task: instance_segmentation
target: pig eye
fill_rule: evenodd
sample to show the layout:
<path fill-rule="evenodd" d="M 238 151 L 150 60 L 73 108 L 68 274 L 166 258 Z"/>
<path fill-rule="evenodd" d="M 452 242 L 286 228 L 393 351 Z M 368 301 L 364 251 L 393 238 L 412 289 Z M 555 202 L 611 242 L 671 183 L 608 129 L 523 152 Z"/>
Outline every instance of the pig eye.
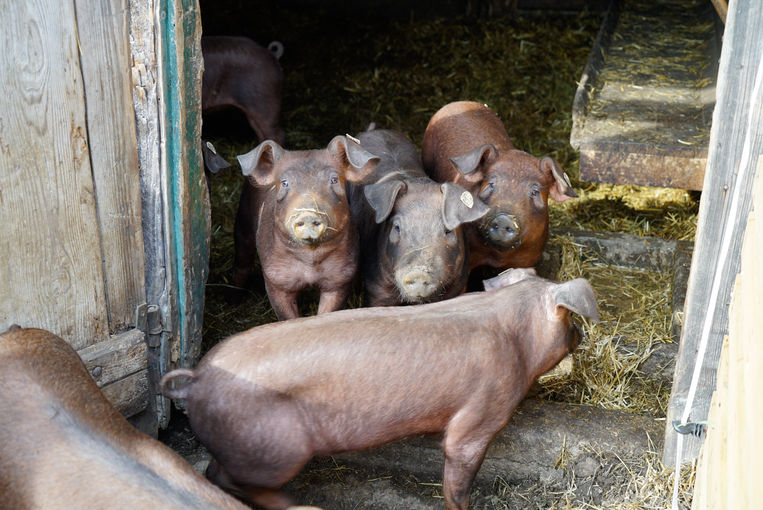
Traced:
<path fill-rule="evenodd" d="M 331 174 L 329 179 L 331 184 L 333 185 L 338 183 L 338 176 L 335 174 Z"/>
<path fill-rule="evenodd" d="M 495 189 L 495 184 L 492 180 L 485 185 L 485 186 L 479 193 L 479 195 L 478 195 L 481 200 L 486 201 L 493 193 Z"/>
<path fill-rule="evenodd" d="M 289 187 L 289 183 L 288 180 L 284 179 L 283 178 L 280 182 L 282 188 L 287 188 Z"/>
<path fill-rule="evenodd" d="M 531 188 L 530 196 L 531 198 L 535 198 L 539 196 L 540 194 L 540 190 L 538 186 L 539 185 L 533 185 L 532 190 Z"/>
<path fill-rule="evenodd" d="M 392 228 L 391 226 L 389 238 L 391 243 L 396 243 L 399 241 L 400 237 L 401 229 L 399 224 L 397 223 L 393 223 Z"/>

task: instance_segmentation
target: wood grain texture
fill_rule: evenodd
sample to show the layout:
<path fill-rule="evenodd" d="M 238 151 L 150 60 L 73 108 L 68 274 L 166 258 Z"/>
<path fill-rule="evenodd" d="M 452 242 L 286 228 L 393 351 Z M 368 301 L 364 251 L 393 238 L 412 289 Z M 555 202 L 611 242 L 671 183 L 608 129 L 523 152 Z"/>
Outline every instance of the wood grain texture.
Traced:
<path fill-rule="evenodd" d="M 758 161 L 763 151 L 763 87 L 753 90 L 759 71 L 763 45 L 763 2 L 738 2 L 731 5 L 725 31 L 719 71 L 716 108 L 714 112 L 705 178 L 698 219 L 697 231 L 684 311 L 684 320 L 676 369 L 667 416 L 663 463 L 673 465 L 677 456 L 677 436 L 672 426 L 673 420 L 680 420 L 689 400 L 691 383 L 697 362 L 699 375 L 688 421 L 702 421 L 707 419 L 712 393 L 715 388 L 718 363 L 723 339 L 728 332 L 730 303 L 733 284 L 739 270 L 742 238 L 751 206 L 753 180 Z M 681 461 L 697 458 L 702 440 L 691 436 L 684 436 Z M 702 360 L 698 355 L 702 347 L 701 339 L 707 327 L 709 334 Z M 717 289 L 717 301 L 713 302 L 714 288 Z"/>
<path fill-rule="evenodd" d="M 753 192 L 755 206 L 748 219 L 741 255 L 741 269 L 735 280 L 729 320 L 729 334 L 723 342 L 718 372 L 717 383 L 710 410 L 707 438 L 703 446 L 698 464 L 692 510 L 712 510 L 722 508 L 754 508 L 758 499 L 760 474 L 763 469 L 763 444 L 759 439 L 759 425 L 763 417 L 763 403 L 754 389 L 763 387 L 763 347 L 761 342 L 763 299 L 763 268 L 760 262 L 763 247 L 763 161 L 761 157 Z"/>
<path fill-rule="evenodd" d="M 135 122 L 131 90 L 127 0 L 75 0 L 80 45 L 82 53 L 81 61 L 85 92 L 88 130 L 103 260 L 110 332 L 114 334 L 134 325 L 136 307 L 145 301 L 144 251 L 141 224 L 142 216 Z"/>
<path fill-rule="evenodd" d="M 108 326 L 94 192 L 87 135 L 83 86 L 80 69 L 75 18 L 71 3 L 42 0 L 19 2 L 0 0 L 0 39 L 3 50 L 0 60 L 0 82 L 3 92 L 0 96 L 0 220 L 3 241 L 0 250 L 0 331 L 13 323 L 47 329 L 61 336 L 76 349 L 108 338 Z"/>
<path fill-rule="evenodd" d="M 147 369 L 147 347 L 143 333 L 138 330 L 129 330 L 131 331 L 114 336 L 107 340 L 78 351 L 79 354 L 96 383 L 101 387 L 112 383 L 140 371 Z"/>

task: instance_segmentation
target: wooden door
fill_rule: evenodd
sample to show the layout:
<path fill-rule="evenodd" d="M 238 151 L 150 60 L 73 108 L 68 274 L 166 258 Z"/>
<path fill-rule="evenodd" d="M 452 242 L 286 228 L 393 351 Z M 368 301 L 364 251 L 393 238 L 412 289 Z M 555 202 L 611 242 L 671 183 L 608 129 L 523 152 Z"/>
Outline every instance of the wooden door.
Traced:
<path fill-rule="evenodd" d="M 52 0 L 0 1 L 0 39 L 3 49 L 0 59 L 0 217 L 3 241 L 0 246 L 0 331 L 13 324 L 43 328 L 60 335 L 78 351 L 109 398 L 125 415 L 133 415 L 147 406 L 148 383 L 144 333 L 136 328 L 136 309 L 146 301 L 140 179 L 129 67 L 129 39 L 126 0 L 61 2 Z"/>

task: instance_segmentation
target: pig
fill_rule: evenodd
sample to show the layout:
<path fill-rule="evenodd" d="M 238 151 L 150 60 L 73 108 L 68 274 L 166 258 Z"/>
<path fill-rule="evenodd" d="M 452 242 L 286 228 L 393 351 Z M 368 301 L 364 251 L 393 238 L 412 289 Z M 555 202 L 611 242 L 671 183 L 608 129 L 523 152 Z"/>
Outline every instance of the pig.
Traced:
<path fill-rule="evenodd" d="M 467 282 L 467 253 L 462 225 L 478 219 L 488 212 L 488 208 L 460 186 L 450 183 L 437 184 L 425 174 L 416 147 L 404 134 L 396 131 L 372 128 L 358 135 L 361 147 L 380 158 L 373 172 L 359 183 L 349 183 L 350 204 L 353 218 L 358 226 L 361 242 L 361 260 L 365 289 L 365 304 L 369 306 L 386 306 L 430 302 L 451 298 L 463 292 Z"/>
<path fill-rule="evenodd" d="M 297 296 L 307 288 L 318 288 L 320 295 L 317 313 L 321 314 L 343 308 L 355 282 L 359 256 L 358 232 L 351 217 L 345 186 L 346 181 L 360 180 L 371 171 L 377 158 L 363 149 L 351 138 L 339 135 L 333 138 L 324 150 L 288 151 L 272 140 L 264 141 L 247 154 L 237 156 L 246 177 L 234 228 L 235 252 L 233 286 L 243 287 L 249 277 L 255 252 L 259 257 L 267 294 L 278 320 L 299 317 Z"/>
<path fill-rule="evenodd" d="M 584 278 L 559 284 L 536 276 L 534 269 L 513 269 L 486 282 L 487 291 L 467 293 L 444 301 L 409 306 L 358 308 L 259 326 L 230 337 L 213 347 L 193 369 L 176 369 L 160 380 L 160 391 L 171 399 L 184 399 L 191 428 L 214 457 L 206 476 L 226 490 L 271 509 L 285 508 L 293 501 L 278 488 L 297 474 L 311 457 L 367 449 L 414 435 L 443 433 L 444 466 L 443 495 L 446 509 L 466 509 L 472 483 L 493 437 L 504 427 L 535 379 L 550 369 L 578 344 L 580 334 L 571 316 L 576 313 L 597 321 L 598 311 L 594 291 Z"/>
<path fill-rule="evenodd" d="M 285 141 L 285 131 L 281 126 L 280 121 L 284 76 L 279 60 L 283 52 L 283 45 L 277 41 L 270 42 L 267 49 L 245 37 L 221 36 L 204 36 L 201 41 L 204 69 L 202 77 L 202 114 L 226 107 L 235 107 L 241 110 L 260 141 L 271 139 L 283 145 Z"/>
<path fill-rule="evenodd" d="M 207 480 L 170 448 L 134 428 L 102 394 L 76 352 L 61 338 L 45 330 L 14 326 L 0 336 L 0 483 L 0 509 L 56 508 L 111 508 L 216 509 L 244 510 L 248 507 Z"/>
<path fill-rule="evenodd" d="M 468 101 L 448 103 L 433 115 L 426 128 L 422 144 L 422 158 L 425 169 L 433 179 L 439 182 L 455 182 L 472 192 L 490 208 L 490 212 L 477 222 L 466 227 L 467 243 L 470 249 L 470 271 L 481 266 L 500 269 L 535 266 L 539 261 L 548 238 L 548 196 L 560 203 L 577 196 L 567 176 L 558 163 L 548 156 L 539 159 L 515 148 L 498 116 L 486 105 Z"/>

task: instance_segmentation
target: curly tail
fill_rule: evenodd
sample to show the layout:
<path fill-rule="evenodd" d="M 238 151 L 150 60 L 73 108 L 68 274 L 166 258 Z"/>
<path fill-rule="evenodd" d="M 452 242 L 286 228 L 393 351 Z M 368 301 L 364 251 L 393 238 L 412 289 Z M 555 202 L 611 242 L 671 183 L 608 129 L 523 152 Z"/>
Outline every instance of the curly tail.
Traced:
<path fill-rule="evenodd" d="M 163 376 L 159 384 L 161 394 L 172 399 L 178 399 L 187 398 L 191 384 L 196 379 L 193 370 L 181 368 L 169 372 Z M 179 379 L 183 379 L 187 380 L 183 383 L 173 385 L 172 383 Z"/>
<path fill-rule="evenodd" d="M 280 41 L 274 40 L 269 43 L 267 49 L 272 53 L 276 60 L 280 60 L 280 59 L 284 52 L 284 46 Z"/>

